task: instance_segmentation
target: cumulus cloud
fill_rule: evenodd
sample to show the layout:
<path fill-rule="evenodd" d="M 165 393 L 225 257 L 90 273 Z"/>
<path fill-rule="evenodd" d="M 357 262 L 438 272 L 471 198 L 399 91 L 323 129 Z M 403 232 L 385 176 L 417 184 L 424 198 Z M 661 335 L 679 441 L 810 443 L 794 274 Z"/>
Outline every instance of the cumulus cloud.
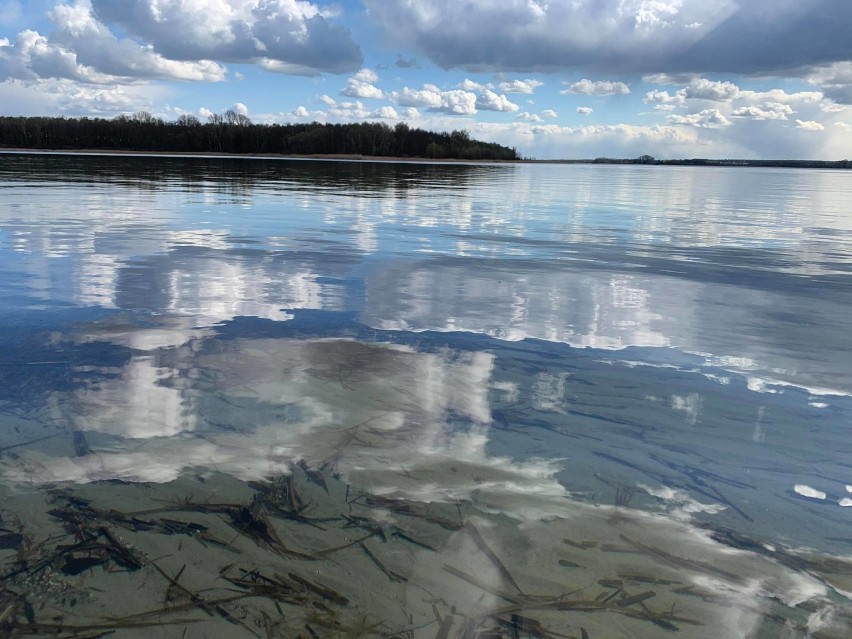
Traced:
<path fill-rule="evenodd" d="M 558 114 L 555 110 L 551 109 L 545 109 L 545 110 L 541 112 L 541 115 L 546 118 L 557 118 Z"/>
<path fill-rule="evenodd" d="M 36 79 L 43 78 L 65 79 L 94 84 L 122 83 L 127 84 L 138 78 L 153 78 L 204 81 L 217 81 L 225 79 L 225 67 L 209 60 L 185 61 L 169 59 L 129 39 L 119 39 L 103 24 L 97 20 L 85 1 L 73 5 L 59 4 L 48 14 L 56 28 L 48 37 L 31 30 L 19 32 L 14 40 L 0 47 L 0 78 Z"/>
<path fill-rule="evenodd" d="M 372 84 L 378 82 L 379 78 L 378 74 L 371 69 L 367 68 L 363 68 L 353 75 L 351 79 L 354 79 L 355 81 Z"/>
<path fill-rule="evenodd" d="M 594 110 L 590 107 L 580 106 L 576 108 L 576 112 L 579 114 L 589 116 L 593 111 Z"/>
<path fill-rule="evenodd" d="M 654 105 L 655 110 L 664 111 L 670 111 L 685 104 L 685 96 L 682 91 L 678 91 L 672 94 L 664 90 L 653 90 L 646 93 L 643 99 L 645 103 Z"/>
<path fill-rule="evenodd" d="M 717 109 L 706 109 L 696 113 L 685 115 L 671 115 L 667 116 L 667 120 L 672 124 L 686 125 L 701 128 L 705 128 L 714 129 L 729 126 L 733 123 L 727 118 Z"/>
<path fill-rule="evenodd" d="M 509 93 L 532 94 L 536 88 L 543 86 L 544 82 L 534 79 L 527 79 L 523 80 L 519 79 L 507 81 L 501 81 L 498 85 L 499 90 Z"/>
<path fill-rule="evenodd" d="M 666 90 L 655 89 L 646 93 L 642 101 L 648 104 L 653 104 L 656 111 L 667 112 L 673 111 L 680 107 L 686 106 L 688 100 L 699 100 L 719 102 L 729 102 L 739 96 L 740 90 L 738 86 L 731 82 L 725 81 L 714 81 L 704 78 L 691 78 L 686 86 L 672 93 Z"/>
<path fill-rule="evenodd" d="M 371 15 L 389 34 L 424 51 L 438 66 L 479 70 L 548 71 L 578 68 L 624 73 L 774 72 L 812 65 L 850 60 L 849 26 L 852 22 L 852 4 L 846 0 L 815 0 L 805 3 L 789 0 L 613 0 L 561 2 L 538 0 L 480 0 L 460 3 L 455 0 L 363 0 Z"/>
<path fill-rule="evenodd" d="M 478 100 L 475 94 L 469 92 L 458 90 L 447 91 L 441 92 L 441 105 L 432 109 L 433 110 L 458 115 L 474 115 L 476 112 L 476 108 Z"/>
<path fill-rule="evenodd" d="M 347 79 L 347 86 L 340 91 L 341 95 L 349 97 L 363 99 L 367 98 L 372 99 L 381 99 L 385 97 L 384 92 L 373 84 L 379 80 L 378 75 L 370 69 L 364 68 L 351 77 Z"/>
<path fill-rule="evenodd" d="M 422 107 L 432 111 L 455 115 L 475 115 L 477 111 L 477 97 L 475 93 L 459 89 L 444 91 L 432 84 L 426 84 L 422 89 L 418 90 L 405 87 L 400 91 L 392 93 L 389 97 L 398 105 L 412 107 Z"/>
<path fill-rule="evenodd" d="M 629 86 L 623 82 L 611 81 L 594 81 L 587 79 L 583 79 L 569 85 L 566 89 L 560 92 L 562 94 L 578 94 L 598 96 L 621 95 L 630 93 Z"/>
<path fill-rule="evenodd" d="M 465 77 L 465 80 L 458 85 L 458 88 L 468 91 L 482 91 L 488 88 L 488 86 L 469 79 Z"/>
<path fill-rule="evenodd" d="M 796 118 L 796 128 L 801 129 L 808 131 L 823 131 L 825 127 L 820 123 L 816 121 L 804 121 Z"/>
<path fill-rule="evenodd" d="M 731 82 L 724 82 L 714 81 L 703 78 L 695 78 L 682 90 L 685 98 L 718 101 L 723 101 L 735 98 L 739 92 L 739 87 Z"/>
<path fill-rule="evenodd" d="M 513 112 L 519 110 L 519 106 L 513 103 L 507 98 L 505 94 L 499 94 L 487 89 L 476 99 L 475 107 L 482 110 L 499 111 L 504 111 Z"/>
<path fill-rule="evenodd" d="M 739 117 L 748 118 L 756 120 L 787 120 L 789 115 L 791 115 L 795 112 L 790 105 L 777 102 L 766 102 L 759 105 L 743 106 L 732 111 L 730 115 L 733 117 Z"/>
<path fill-rule="evenodd" d="M 485 86 L 467 79 L 459 85 L 464 88 L 449 90 L 443 90 L 432 84 L 425 84 L 422 89 L 413 89 L 405 86 L 401 91 L 392 92 L 388 97 L 398 105 L 417 108 L 425 108 L 430 111 L 440 113 L 471 116 L 482 110 L 505 112 L 514 112 L 519 110 L 519 106 L 509 100 L 505 94 L 498 94 Z M 479 91 L 478 95 L 473 90 Z"/>
<path fill-rule="evenodd" d="M 391 106 L 384 106 L 377 109 L 373 112 L 373 116 L 378 118 L 387 119 L 399 120 L 400 116 L 398 112 Z"/>
<path fill-rule="evenodd" d="M 400 91 L 391 93 L 391 99 L 398 104 L 402 106 L 422 107 L 431 108 L 438 108 L 442 105 L 441 91 L 439 87 L 431 84 L 427 84 L 420 90 L 410 88 L 406 86 Z"/>
<path fill-rule="evenodd" d="M 516 116 L 517 121 L 532 122 L 543 122 L 543 118 L 539 115 L 528 112 L 523 112 Z"/>
<path fill-rule="evenodd" d="M 335 105 L 327 110 L 327 114 L 335 118 L 342 120 L 356 120 L 365 119 L 371 117 L 372 112 L 368 110 L 362 102 L 357 100 L 353 102 L 339 102 Z"/>
<path fill-rule="evenodd" d="M 416 120 L 422 117 L 416 108 L 410 107 L 399 109 L 387 105 L 371 110 L 367 109 L 361 101 L 336 101 L 332 100 L 327 109 L 309 110 L 304 106 L 300 106 L 290 111 L 259 115 L 258 120 L 269 122 L 314 121 L 324 123 L 347 123 L 364 121 L 389 120 L 393 121 Z"/>
<path fill-rule="evenodd" d="M 239 63 L 258 63 L 268 70 L 286 73 L 308 74 L 321 72 L 346 73 L 359 68 L 363 58 L 348 29 L 334 22 L 335 15 L 306 0 L 196 0 L 190 1 L 160 0 L 90 0 L 96 14 L 104 23 L 120 25 L 124 31 L 149 43 L 156 52 L 171 59 L 184 61 L 211 60 Z"/>

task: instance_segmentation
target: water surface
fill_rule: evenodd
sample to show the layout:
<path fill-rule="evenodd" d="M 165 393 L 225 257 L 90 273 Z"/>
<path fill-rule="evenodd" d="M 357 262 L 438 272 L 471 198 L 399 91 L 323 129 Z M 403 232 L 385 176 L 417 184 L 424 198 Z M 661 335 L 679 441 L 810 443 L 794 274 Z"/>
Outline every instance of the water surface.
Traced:
<path fill-rule="evenodd" d="M 677 632 L 684 636 L 848 636 L 850 572 L 852 362 L 848 312 L 852 305 L 852 182 L 843 171 L 691 167 L 419 164 L 5 155 L 0 156 L 0 454 L 4 623 L 22 636 L 117 629 L 126 636 L 491 636 L 650 637 Z"/>

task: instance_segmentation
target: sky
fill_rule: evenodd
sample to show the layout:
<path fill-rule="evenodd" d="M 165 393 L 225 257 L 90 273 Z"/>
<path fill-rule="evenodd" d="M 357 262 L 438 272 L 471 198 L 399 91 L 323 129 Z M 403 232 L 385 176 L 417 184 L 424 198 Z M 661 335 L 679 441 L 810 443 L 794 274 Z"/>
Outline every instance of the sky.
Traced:
<path fill-rule="evenodd" d="M 524 156 L 542 159 L 651 156 L 666 158 L 852 159 L 852 0 L 343 0 L 333 3 L 303 0 L 0 0 L 0 115 L 114 116 L 143 110 L 170 121 L 188 113 L 202 118 L 232 109 L 260 123 L 384 121 L 443 131 L 468 130 L 473 137 L 515 147 Z"/>

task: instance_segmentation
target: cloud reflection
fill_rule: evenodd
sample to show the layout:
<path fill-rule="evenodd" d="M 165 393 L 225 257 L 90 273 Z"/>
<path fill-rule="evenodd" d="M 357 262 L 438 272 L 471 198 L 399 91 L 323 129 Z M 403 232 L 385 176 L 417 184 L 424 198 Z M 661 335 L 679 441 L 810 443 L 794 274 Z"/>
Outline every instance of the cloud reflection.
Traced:
<path fill-rule="evenodd" d="M 566 494 L 554 477 L 556 465 L 538 460 L 514 461 L 487 453 L 491 416 L 489 401 L 495 356 L 484 352 L 447 350 L 423 353 L 406 346 L 341 339 L 241 339 L 219 342 L 187 333 L 184 344 L 161 344 L 158 331 L 145 328 L 117 330 L 113 327 L 101 337 L 120 343 L 156 347 L 131 358 L 118 375 L 77 391 L 63 402 L 74 430 L 112 435 L 111 443 L 83 457 L 40 458 L 31 455 L 23 466 L 7 468 L 7 477 L 39 483 L 62 481 L 83 482 L 112 479 L 157 482 L 171 481 L 187 470 L 219 470 L 247 480 L 285 472 L 299 460 L 349 477 L 356 476 L 376 494 L 391 494 L 428 501 L 467 499 L 475 492 L 506 489 L 527 494 Z"/>

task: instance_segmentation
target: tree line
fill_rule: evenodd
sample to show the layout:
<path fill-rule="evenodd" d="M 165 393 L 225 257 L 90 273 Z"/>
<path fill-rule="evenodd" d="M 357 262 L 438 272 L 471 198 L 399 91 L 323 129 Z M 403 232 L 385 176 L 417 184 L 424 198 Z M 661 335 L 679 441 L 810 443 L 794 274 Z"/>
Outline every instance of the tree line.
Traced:
<path fill-rule="evenodd" d="M 348 124 L 326 124 L 317 122 L 301 124 L 255 124 L 245 115 L 228 110 L 223 114 L 213 114 L 203 121 L 192 115 L 182 115 L 174 121 L 167 121 L 142 111 L 131 116 L 121 115 L 112 119 L 49 117 L 0 117 L 0 147 L 48 150 L 67 150 L 80 149 L 158 152 L 307 155 L 349 155 L 478 160 L 518 160 L 519 156 L 514 148 L 471 139 L 467 131 L 440 133 L 411 127 L 402 121 L 393 128 L 382 122 L 367 122 Z"/>
<path fill-rule="evenodd" d="M 852 168 L 852 161 L 848 160 L 783 160 L 761 159 L 709 159 L 699 158 L 660 160 L 648 155 L 642 155 L 637 158 L 627 159 L 600 157 L 593 160 L 583 160 L 582 163 L 609 164 L 639 164 L 687 166 L 729 166 L 762 167 L 811 168 Z"/>

